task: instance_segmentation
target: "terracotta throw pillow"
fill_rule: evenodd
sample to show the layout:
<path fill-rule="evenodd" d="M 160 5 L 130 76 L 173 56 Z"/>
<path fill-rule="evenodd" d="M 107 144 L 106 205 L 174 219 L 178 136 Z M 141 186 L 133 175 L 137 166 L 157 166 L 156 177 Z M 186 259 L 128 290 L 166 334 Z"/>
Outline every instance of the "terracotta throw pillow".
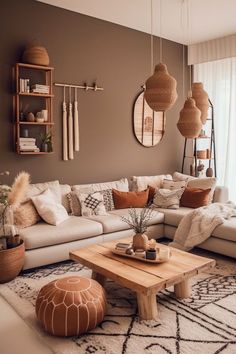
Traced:
<path fill-rule="evenodd" d="M 33 225 L 40 221 L 41 219 L 37 211 L 32 202 L 33 201 L 29 201 L 22 203 L 19 207 L 14 210 L 14 221 L 15 225 L 19 228 L 25 228 Z"/>
<path fill-rule="evenodd" d="M 142 208 L 146 206 L 148 202 L 148 199 L 149 189 L 147 189 L 143 191 L 135 192 L 136 191 L 128 192 L 122 192 L 114 189 L 112 190 L 115 209 L 121 209 L 134 207 L 132 208 Z"/>
<path fill-rule="evenodd" d="M 211 190 L 211 188 L 207 189 L 193 188 L 187 187 L 184 192 L 181 198 L 180 202 L 181 206 L 192 208 L 197 208 L 205 206 L 209 204 L 209 194 Z"/>

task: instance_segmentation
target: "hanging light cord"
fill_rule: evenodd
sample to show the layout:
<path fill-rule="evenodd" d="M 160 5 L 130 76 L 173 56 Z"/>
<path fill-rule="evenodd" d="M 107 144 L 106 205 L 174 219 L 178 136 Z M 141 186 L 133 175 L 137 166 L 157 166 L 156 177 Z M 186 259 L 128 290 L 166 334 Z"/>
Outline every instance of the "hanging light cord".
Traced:
<path fill-rule="evenodd" d="M 159 25 L 160 41 L 159 40 L 160 46 L 160 63 L 162 63 L 162 0 L 159 0 Z"/>
<path fill-rule="evenodd" d="M 154 67 L 154 61 L 153 44 L 153 0 L 150 0 L 150 8 L 151 20 L 150 24 L 151 22 L 151 36 L 150 49 L 151 51 L 150 56 L 151 60 L 150 65 L 151 65 L 150 69 L 151 75 L 152 75 Z"/>
<path fill-rule="evenodd" d="M 187 18 L 188 34 L 188 45 L 190 45 L 191 41 L 191 34 L 192 36 L 191 29 L 191 0 L 186 0 L 187 2 Z M 192 97 L 192 88 L 191 90 L 192 83 L 192 67 L 190 64 L 189 77 L 189 85 L 190 89 L 189 92 L 189 96 Z"/>
<path fill-rule="evenodd" d="M 183 45 L 182 49 L 183 63 L 182 61 L 183 65 L 182 69 L 183 71 L 183 86 L 182 84 L 183 92 L 183 100 L 185 97 L 185 43 L 185 30 L 187 26 L 185 7 L 186 1 L 184 0 L 182 0 L 181 13 L 181 24 L 183 35 Z"/>

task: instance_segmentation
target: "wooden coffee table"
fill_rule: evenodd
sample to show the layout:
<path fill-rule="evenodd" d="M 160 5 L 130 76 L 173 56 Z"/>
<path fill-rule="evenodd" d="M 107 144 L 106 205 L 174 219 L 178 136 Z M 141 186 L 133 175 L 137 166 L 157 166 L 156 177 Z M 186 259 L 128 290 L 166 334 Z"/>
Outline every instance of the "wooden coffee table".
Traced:
<path fill-rule="evenodd" d="M 80 263 L 92 269 L 92 278 L 96 280 L 103 286 L 107 277 L 111 279 L 119 284 L 136 292 L 140 319 L 146 320 L 157 319 L 158 315 L 156 299 L 156 294 L 160 291 L 170 286 L 174 285 L 174 289 L 176 297 L 181 298 L 186 298 L 190 296 L 191 292 L 191 288 L 189 282 L 190 278 L 202 271 L 215 266 L 215 260 L 192 254 L 172 248 L 171 249 L 172 256 L 168 262 L 157 264 L 146 263 L 141 261 L 123 257 L 112 253 L 111 249 L 115 247 L 117 240 L 115 241 L 89 246 L 70 253 L 70 258 L 75 261 Z M 126 238 L 118 241 L 121 242 L 130 242 L 132 238 Z M 167 246 L 158 243 L 159 248 L 166 248 Z"/>

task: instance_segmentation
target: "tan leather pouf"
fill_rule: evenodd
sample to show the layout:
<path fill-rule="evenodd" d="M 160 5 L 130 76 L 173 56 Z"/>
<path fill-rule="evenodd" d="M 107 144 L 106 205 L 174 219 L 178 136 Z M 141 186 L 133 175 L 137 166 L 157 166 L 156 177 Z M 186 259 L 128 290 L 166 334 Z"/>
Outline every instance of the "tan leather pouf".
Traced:
<path fill-rule="evenodd" d="M 89 279 L 77 276 L 71 276 L 53 281 L 43 287 L 39 293 L 36 302 L 36 315 L 46 332 L 59 336 L 70 336 L 82 334 L 94 328 L 103 320 L 105 312 L 106 306 L 105 292 L 101 285 L 93 279 Z"/>

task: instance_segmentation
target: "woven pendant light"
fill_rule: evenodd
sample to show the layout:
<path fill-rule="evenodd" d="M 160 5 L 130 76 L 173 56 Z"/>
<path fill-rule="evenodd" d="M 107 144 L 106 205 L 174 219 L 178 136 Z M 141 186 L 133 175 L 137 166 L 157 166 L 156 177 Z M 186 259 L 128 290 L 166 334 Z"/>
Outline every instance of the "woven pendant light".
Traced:
<path fill-rule="evenodd" d="M 195 99 L 196 105 L 200 110 L 201 112 L 201 120 L 203 124 L 205 124 L 208 117 L 208 112 L 209 106 L 208 95 L 206 91 L 205 91 L 203 87 L 203 83 L 199 82 L 192 84 L 192 97 Z"/>
<path fill-rule="evenodd" d="M 186 138 L 194 138 L 198 137 L 202 128 L 202 123 L 200 118 L 201 116 L 201 112 L 196 106 L 195 101 L 194 99 L 189 97 L 185 102 L 183 109 L 180 112 L 180 117 L 177 126 L 181 134 Z"/>
<path fill-rule="evenodd" d="M 177 83 L 175 79 L 168 73 L 167 66 L 164 64 L 160 63 L 155 67 L 155 71 L 153 75 L 147 79 L 145 86 L 146 88 L 144 94 L 145 99 L 149 106 L 155 111 L 165 111 L 171 108 L 174 104 L 178 96 L 176 91 Z"/>

